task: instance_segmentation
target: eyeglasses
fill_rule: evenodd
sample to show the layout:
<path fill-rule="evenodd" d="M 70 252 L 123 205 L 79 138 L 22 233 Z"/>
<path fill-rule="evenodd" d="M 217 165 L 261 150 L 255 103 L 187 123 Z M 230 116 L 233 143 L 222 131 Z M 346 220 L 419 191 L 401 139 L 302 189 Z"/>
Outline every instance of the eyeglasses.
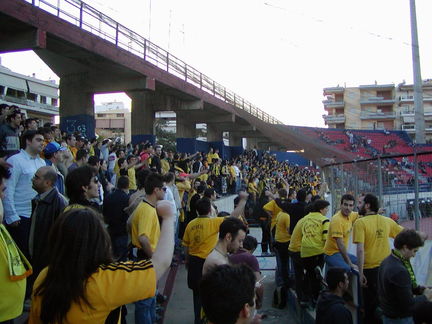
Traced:
<path fill-rule="evenodd" d="M 166 189 L 168 188 L 164 187 L 159 188 L 165 192 L 168 190 Z"/>
<path fill-rule="evenodd" d="M 96 185 L 99 181 L 98 177 L 96 175 L 93 180 L 95 184 L 96 182 Z"/>

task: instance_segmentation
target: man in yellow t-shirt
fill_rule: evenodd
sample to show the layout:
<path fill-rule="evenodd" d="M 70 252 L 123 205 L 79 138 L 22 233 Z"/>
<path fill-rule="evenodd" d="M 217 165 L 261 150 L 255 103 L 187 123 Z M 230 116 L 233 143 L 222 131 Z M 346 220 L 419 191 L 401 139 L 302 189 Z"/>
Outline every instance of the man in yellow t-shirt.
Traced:
<path fill-rule="evenodd" d="M 358 266 L 361 284 L 363 288 L 363 296 L 365 312 L 365 323 L 376 323 L 375 312 L 378 305 L 378 291 L 377 287 L 378 270 L 381 263 L 391 252 L 389 242 L 389 238 L 394 238 L 403 228 L 390 218 L 378 214 L 379 206 L 378 198 L 372 194 L 367 194 L 361 198 L 359 212 L 364 217 L 360 218 L 354 223 L 353 234 L 353 242 L 357 244 L 357 250 Z"/>
<path fill-rule="evenodd" d="M 290 217 L 286 210 L 285 206 L 281 206 L 285 209 L 279 213 L 276 218 L 275 233 L 275 243 L 274 245 L 276 253 L 277 267 L 276 278 L 276 282 L 278 286 L 282 286 L 286 289 L 290 288 L 290 274 L 289 253 L 288 249 L 290 242 L 291 236 L 290 231 Z"/>
<path fill-rule="evenodd" d="M 356 265 L 357 257 L 347 252 L 348 249 L 350 236 L 354 222 L 358 219 L 358 213 L 353 211 L 355 204 L 355 198 L 349 194 L 344 194 L 341 199 L 341 208 L 331 219 L 329 227 L 329 233 L 324 247 L 325 261 L 328 267 L 339 267 L 345 269 L 348 273 L 352 269 L 358 270 Z"/>
<path fill-rule="evenodd" d="M 158 243 L 160 234 L 160 226 L 156 208 L 158 201 L 164 200 L 166 188 L 161 174 L 151 173 L 147 178 L 144 185 L 146 196 L 145 200 L 138 205 L 131 217 L 131 240 L 134 247 L 134 256 L 137 260 L 148 259 L 152 257 Z M 150 318 L 152 323 L 156 322 L 156 299 L 153 297 L 147 299 L 141 300 L 135 303 L 135 316 L 142 323 L 147 323 Z"/>
<path fill-rule="evenodd" d="M 189 222 L 185 230 L 182 243 L 185 247 L 186 262 L 186 266 L 188 270 L 188 286 L 193 292 L 195 323 L 200 323 L 200 318 L 201 304 L 199 294 L 199 283 L 202 276 L 202 271 L 205 260 L 215 247 L 218 240 L 219 227 L 225 219 L 224 217 L 211 218 L 212 206 L 211 200 L 205 197 L 197 201 L 196 206 L 198 217 Z M 233 217 L 239 217 L 243 212 L 247 199 L 247 194 L 239 193 L 240 200 L 236 208 L 231 215 Z"/>

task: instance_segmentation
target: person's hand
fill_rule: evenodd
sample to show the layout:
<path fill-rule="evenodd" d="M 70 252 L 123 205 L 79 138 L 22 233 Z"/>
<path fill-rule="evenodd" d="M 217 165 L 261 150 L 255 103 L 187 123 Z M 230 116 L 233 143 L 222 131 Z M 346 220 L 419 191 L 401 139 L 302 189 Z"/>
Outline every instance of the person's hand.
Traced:
<path fill-rule="evenodd" d="M 428 300 L 428 301 L 432 302 L 432 288 L 426 288 L 423 293 L 426 297 Z"/>
<path fill-rule="evenodd" d="M 367 287 L 367 280 L 364 274 L 362 272 L 360 275 L 360 283 L 362 287 Z"/>
<path fill-rule="evenodd" d="M 16 220 L 18 221 L 15 221 L 8 225 L 11 227 L 18 227 L 20 224 L 20 220 Z"/>
<path fill-rule="evenodd" d="M 239 194 L 240 199 L 246 199 L 250 196 L 249 195 L 248 193 L 244 191 L 240 191 Z"/>
<path fill-rule="evenodd" d="M 172 205 L 172 203 L 166 200 L 162 200 L 157 202 L 156 208 L 158 216 L 165 220 L 173 219 L 174 213 Z"/>

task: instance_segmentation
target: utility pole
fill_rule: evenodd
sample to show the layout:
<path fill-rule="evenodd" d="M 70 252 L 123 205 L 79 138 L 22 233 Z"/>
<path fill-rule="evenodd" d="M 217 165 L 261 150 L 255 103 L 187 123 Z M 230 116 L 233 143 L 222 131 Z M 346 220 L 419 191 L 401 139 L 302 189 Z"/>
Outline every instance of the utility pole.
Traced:
<path fill-rule="evenodd" d="M 415 4 L 415 0 L 410 0 L 410 7 L 411 29 L 411 35 L 412 41 L 411 41 L 413 68 L 414 90 L 415 121 L 415 136 L 416 144 L 425 144 L 425 128 L 424 111 L 423 104 L 422 83 L 420 63 L 419 46 L 417 28 L 416 8 Z"/>

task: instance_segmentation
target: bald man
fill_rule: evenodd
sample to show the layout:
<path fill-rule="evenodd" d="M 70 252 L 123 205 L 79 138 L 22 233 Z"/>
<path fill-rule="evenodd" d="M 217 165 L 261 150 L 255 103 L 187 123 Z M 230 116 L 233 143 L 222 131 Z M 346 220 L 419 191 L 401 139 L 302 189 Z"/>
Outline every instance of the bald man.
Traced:
<path fill-rule="evenodd" d="M 39 194 L 32 199 L 32 210 L 29 243 L 29 248 L 33 270 L 33 274 L 29 281 L 34 281 L 40 272 L 47 264 L 48 258 L 47 254 L 48 246 L 48 237 L 49 231 L 54 222 L 68 203 L 64 196 L 60 194 L 55 186 L 57 178 L 56 170 L 50 166 L 43 166 L 37 170 L 32 180 L 32 187 Z"/>

